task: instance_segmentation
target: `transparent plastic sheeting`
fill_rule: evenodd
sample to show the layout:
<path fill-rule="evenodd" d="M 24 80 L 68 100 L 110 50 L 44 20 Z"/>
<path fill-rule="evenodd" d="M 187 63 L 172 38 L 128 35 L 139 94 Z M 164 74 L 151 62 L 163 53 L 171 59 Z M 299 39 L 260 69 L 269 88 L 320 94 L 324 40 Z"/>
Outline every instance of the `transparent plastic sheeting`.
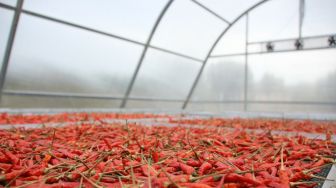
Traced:
<path fill-rule="evenodd" d="M 244 86 L 245 64 L 245 56 L 233 56 L 235 57 L 216 58 L 210 59 L 204 70 L 202 75 L 194 92 L 191 99 L 192 101 L 203 100 L 219 101 L 240 100 L 244 100 Z"/>
<path fill-rule="evenodd" d="M 143 48 L 142 46 L 78 29 L 26 15 L 22 15 L 10 61 L 5 85 L 5 89 L 14 90 L 44 91 L 49 92 L 81 93 L 102 94 L 117 96 L 123 96 L 133 73 Z"/>
<path fill-rule="evenodd" d="M 335 112 L 336 110 L 336 106 L 334 105 L 311 105 L 293 104 L 248 104 L 247 109 L 251 111 L 258 111 L 262 112 L 266 111 L 277 112 L 285 112 L 283 111 L 290 112 L 321 112 L 319 113 L 326 112 L 324 113 L 331 112 Z"/>
<path fill-rule="evenodd" d="M 142 1 L 134 0 L 99 0 L 98 2 L 95 0 L 27 0 L 24 4 L 24 9 L 33 11 L 53 17 L 71 22 L 100 30 L 138 41 L 144 42 L 146 41 L 153 26 L 160 12 L 168 0 L 140 0 Z"/>
<path fill-rule="evenodd" d="M 138 97 L 172 99 L 176 99 L 185 100 L 191 85 L 195 78 L 201 66 L 201 63 L 191 60 L 170 54 L 165 53 L 154 49 L 149 49 L 147 53 L 142 66 L 139 72 L 132 91 L 131 93 L 131 97 Z"/>
<path fill-rule="evenodd" d="M 0 0 L 0 3 L 2 3 L 13 6 L 16 6 L 17 0 Z"/>
<path fill-rule="evenodd" d="M 244 104 L 242 103 L 202 103 L 190 102 L 188 105 L 187 110 L 190 110 L 204 112 L 211 112 L 216 113 L 226 111 L 243 111 L 244 109 Z"/>
<path fill-rule="evenodd" d="M 258 112 L 283 112 L 300 113 L 304 112 L 321 113 L 325 113 L 332 112 L 336 111 L 336 107 L 332 105 L 315 105 L 293 104 L 253 104 L 249 103 L 248 105 L 247 103 L 247 111 Z M 244 111 L 244 106 L 243 102 L 239 103 L 223 103 L 217 102 L 219 103 L 212 102 L 214 103 L 204 103 L 190 102 L 186 110 L 201 112 L 218 113 L 222 113 L 228 111 Z M 239 115 L 238 115 L 234 117 L 239 117 Z M 297 118 L 295 117 L 293 116 L 293 118 Z"/>
<path fill-rule="evenodd" d="M 5 90 L 38 92 L 71 93 L 87 95 L 105 95 L 122 98 L 125 94 L 143 50 L 143 46 L 135 44 L 28 15 L 23 12 L 20 18 L 6 77 Z M 312 111 L 335 112 L 333 105 L 336 100 L 336 73 L 335 50 L 329 50 L 266 54 L 262 55 L 248 55 L 248 92 L 248 110 L 266 111 L 279 109 L 285 111 Z M 137 41 L 146 42 L 156 20 L 168 1 L 144 0 L 140 2 L 136 0 L 95 1 L 91 0 L 25 0 L 23 9 L 106 32 Z M 200 62 L 149 48 L 130 94 L 131 99 L 126 108 L 165 108 L 174 109 L 182 107 L 183 102 L 168 102 L 163 99 L 185 100 L 201 66 Z M 162 48 L 203 60 L 218 37 L 229 25 L 190 0 L 176 0 L 169 8 L 159 24 L 150 45 Z M 192 96 L 188 109 L 221 111 L 230 110 L 242 110 L 242 104 L 233 104 L 232 101 L 244 101 L 245 55 L 221 58 L 210 58 Z M 294 38 L 299 37 L 299 0 L 272 0 L 266 2 L 249 13 L 249 42 Z M 92 106 L 119 107 L 121 100 L 94 99 L 54 97 L 10 96 L 5 94 L 1 105 L 5 107 L 51 107 L 88 107 Z M 306 0 L 306 9 L 302 32 L 303 37 L 315 35 L 327 35 L 336 33 L 336 25 L 334 24 L 336 0 Z M 211 55 L 218 55 L 245 52 L 246 17 L 242 17 L 221 39 Z M 197 0 L 230 22 L 260 0 Z M 14 12 L 0 7 L 0 55 L 2 59 Z M 317 102 L 317 105 L 289 104 L 257 104 L 252 101 Z M 304 45 L 313 48 L 317 47 L 322 41 L 312 39 L 305 41 Z M 229 104 L 197 103 L 196 100 L 209 101 L 229 101 Z M 0 0 L 0 2 L 15 7 L 17 0 Z M 137 101 L 133 98 L 160 99 L 164 101 Z M 280 50 L 293 45 L 285 42 L 277 46 Z M 318 105 L 319 102 L 325 102 L 324 106 Z M 251 47 L 258 49 L 265 46 Z"/>
<path fill-rule="evenodd" d="M 227 26 L 227 24 L 210 14 L 202 8 L 195 4 L 189 0 L 176 0 L 171 6 L 165 15 L 160 24 L 154 36 L 152 43 L 153 45 L 184 54 L 201 59 L 205 58 L 211 46 L 219 35 Z"/>
<path fill-rule="evenodd" d="M 336 100 L 336 61 L 335 63 L 336 50 L 330 49 L 331 50 L 307 51 L 302 52 L 280 53 L 257 55 L 250 55 L 248 59 L 249 66 L 248 77 L 248 100 L 275 101 L 294 101 L 331 102 Z"/>
<path fill-rule="evenodd" d="M 212 55 L 234 54 L 237 53 L 245 53 L 246 41 L 246 17 L 244 17 L 241 19 L 234 25 L 232 27 L 219 42 L 212 53 Z"/>
<path fill-rule="evenodd" d="M 12 20 L 14 13 L 15 12 L 4 9 L 0 9 L 0 21 L 1 25 L 0 30 L 0 59 L 2 62 L 6 48 L 7 41 L 8 35 L 9 37 L 10 28 L 12 21 Z"/>
<path fill-rule="evenodd" d="M 336 5 L 336 1 L 334 0 L 306 0 L 306 12 L 303 25 L 302 32 L 303 36 L 325 35 L 336 33 L 336 25 L 335 23 L 336 13 L 335 9 Z"/>
<path fill-rule="evenodd" d="M 299 36 L 298 24 L 299 22 L 298 12 L 299 8 L 299 0 L 271 0 L 249 13 L 249 42 L 260 41 L 274 40 L 278 39 L 295 38 Z M 306 13 L 309 14 L 309 12 Z"/>
<path fill-rule="evenodd" d="M 128 100 L 128 102 L 126 108 L 139 109 L 156 109 L 181 109 L 182 103 L 183 102 L 175 102 L 157 101 L 142 101 L 132 100 Z M 163 107 L 164 105 L 164 108 Z"/>

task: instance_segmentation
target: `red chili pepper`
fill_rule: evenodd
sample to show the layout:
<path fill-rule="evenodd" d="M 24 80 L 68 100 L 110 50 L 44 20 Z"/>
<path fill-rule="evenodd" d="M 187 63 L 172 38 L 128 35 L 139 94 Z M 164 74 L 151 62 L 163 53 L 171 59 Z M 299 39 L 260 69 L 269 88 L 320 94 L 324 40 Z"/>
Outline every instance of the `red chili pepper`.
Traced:
<path fill-rule="evenodd" d="M 0 175 L 0 182 L 4 181 L 8 181 L 14 179 L 12 178 L 18 177 L 26 171 L 24 170 L 20 170 L 16 171 L 12 171 L 12 172 Z"/>
<path fill-rule="evenodd" d="M 210 163 L 206 162 L 204 162 L 200 167 L 198 171 L 198 173 L 200 176 L 206 173 L 206 171 L 210 170 L 212 167 L 212 165 Z"/>
<path fill-rule="evenodd" d="M 78 173 L 80 173 L 86 171 L 88 168 L 86 166 L 82 166 L 76 169 L 70 174 L 66 177 L 70 180 L 76 180 L 80 177 L 82 176 Z"/>
<path fill-rule="evenodd" d="M 237 174 L 229 173 L 231 174 L 226 175 L 226 178 L 225 179 L 230 182 L 243 182 L 257 186 L 263 185 L 262 184 L 262 183 L 256 180 L 254 180 L 250 178 L 245 177 Z"/>
<path fill-rule="evenodd" d="M 206 184 L 198 183 L 181 183 L 178 185 L 183 186 L 190 188 L 210 188 L 212 187 Z"/>
<path fill-rule="evenodd" d="M 223 175 L 218 185 L 217 184 L 217 188 L 222 188 L 224 184 L 225 179 L 225 175 Z"/>
<path fill-rule="evenodd" d="M 159 153 L 155 151 L 152 151 L 152 158 L 155 163 L 159 162 Z"/>
<path fill-rule="evenodd" d="M 17 157 L 11 152 L 7 150 L 5 150 L 4 153 L 11 161 L 13 164 L 17 164 L 19 162 L 19 158 Z"/>
<path fill-rule="evenodd" d="M 78 156 L 76 155 L 75 155 L 64 149 L 60 149 L 56 150 L 58 151 L 67 157 L 71 158 L 72 159 L 76 158 Z"/>
<path fill-rule="evenodd" d="M 190 175 L 194 173 L 195 171 L 195 169 L 194 168 L 190 166 L 180 162 L 179 164 L 178 162 L 179 166 L 184 173 Z"/>
<path fill-rule="evenodd" d="M 193 167 L 200 167 L 202 164 L 199 160 L 189 159 L 186 164 Z"/>
<path fill-rule="evenodd" d="M 325 164 L 324 159 L 322 158 L 319 160 L 311 166 L 311 168 L 318 167 L 319 166 L 323 166 L 321 165 Z"/>
<path fill-rule="evenodd" d="M 10 170 L 13 166 L 14 165 L 4 163 L 0 163 L 0 170 L 4 172 L 6 172 Z"/>
<path fill-rule="evenodd" d="M 144 175 L 148 177 L 149 176 L 154 177 L 158 174 L 156 170 L 150 167 L 147 166 L 149 165 L 143 165 L 142 167 L 141 165 L 142 172 Z"/>

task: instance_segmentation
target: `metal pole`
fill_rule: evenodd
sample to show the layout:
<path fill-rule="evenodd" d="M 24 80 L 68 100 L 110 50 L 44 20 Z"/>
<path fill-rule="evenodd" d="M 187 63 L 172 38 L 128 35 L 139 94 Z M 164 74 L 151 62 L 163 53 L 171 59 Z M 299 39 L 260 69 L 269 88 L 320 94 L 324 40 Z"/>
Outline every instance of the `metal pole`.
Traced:
<path fill-rule="evenodd" d="M 7 71 L 10 58 L 13 47 L 14 42 L 18 24 L 24 0 L 18 0 L 17 5 L 12 22 L 10 32 L 8 38 L 5 53 L 2 62 L 0 77 L 0 93 L 1 91 L 0 97 L 0 101 L 1 101 L 3 90 L 4 85 Z"/>
<path fill-rule="evenodd" d="M 246 17 L 246 24 L 245 43 L 245 61 L 244 78 L 244 111 L 247 111 L 247 105 L 248 89 L 248 41 L 249 23 L 249 15 L 247 12 Z"/>
<path fill-rule="evenodd" d="M 305 0 L 299 0 L 299 39 L 301 39 L 302 34 L 302 30 L 303 22 L 305 11 Z"/>
<path fill-rule="evenodd" d="M 124 108 L 126 105 L 128 99 L 131 92 L 136 79 L 139 72 L 144 59 L 151 42 L 152 39 L 158 26 L 162 19 L 165 14 L 174 0 L 169 0 L 161 12 L 156 21 L 153 27 L 146 43 L 144 47 L 143 51 L 141 55 L 135 71 L 131 79 L 130 84 L 129 84 L 122 102 L 120 106 L 120 108 Z"/>
<path fill-rule="evenodd" d="M 221 20 L 229 25 L 230 24 L 231 24 L 228 20 L 222 17 L 218 14 L 207 7 L 199 2 L 195 0 L 191 0 L 191 1 L 199 6 L 210 13 L 214 16 Z"/>

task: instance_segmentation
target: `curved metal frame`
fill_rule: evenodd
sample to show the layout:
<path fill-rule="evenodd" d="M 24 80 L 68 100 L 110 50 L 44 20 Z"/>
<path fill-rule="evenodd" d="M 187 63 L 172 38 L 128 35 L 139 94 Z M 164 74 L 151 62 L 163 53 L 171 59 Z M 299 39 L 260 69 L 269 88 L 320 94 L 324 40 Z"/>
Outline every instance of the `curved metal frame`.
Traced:
<path fill-rule="evenodd" d="M 6 47 L 6 48 L 2 62 L 0 76 L 0 102 L 1 100 L 2 94 L 6 77 L 6 75 L 10 58 L 16 34 L 18 24 L 24 1 L 25 0 L 19 0 L 17 3 L 16 8 L 12 21 L 10 31 L 7 42 Z"/>
<path fill-rule="evenodd" d="M 165 14 L 174 0 L 169 0 L 162 10 L 155 23 L 152 29 L 147 41 L 145 45 L 142 53 L 138 63 L 135 71 L 133 75 L 129 85 L 125 94 L 122 102 L 120 108 L 124 108 L 125 107 L 130 94 L 134 85 L 134 83 L 140 70 L 142 64 L 147 52 L 148 48 L 155 33 L 157 28 Z"/>
<path fill-rule="evenodd" d="M 251 7 L 246 10 L 232 21 L 230 25 L 226 28 L 224 30 L 218 37 L 214 43 L 211 47 L 205 59 L 204 60 L 202 65 L 196 77 L 184 103 L 182 107 L 182 109 L 185 109 L 187 106 L 199 80 L 202 74 L 206 64 L 207 64 L 208 60 L 212 53 L 214 49 L 217 45 L 221 39 L 234 24 L 238 21 L 245 15 L 249 12 L 258 7 L 266 2 L 271 1 L 269 0 L 264 0 L 257 3 Z"/>

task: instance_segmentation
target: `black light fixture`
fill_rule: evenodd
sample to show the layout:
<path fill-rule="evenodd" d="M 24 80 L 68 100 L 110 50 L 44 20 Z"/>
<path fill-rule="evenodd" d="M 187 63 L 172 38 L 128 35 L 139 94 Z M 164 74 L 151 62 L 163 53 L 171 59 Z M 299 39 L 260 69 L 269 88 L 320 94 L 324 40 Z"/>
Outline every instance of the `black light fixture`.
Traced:
<path fill-rule="evenodd" d="M 328 43 L 329 47 L 336 46 L 335 36 L 329 36 L 328 41 Z"/>
<path fill-rule="evenodd" d="M 294 44 L 294 45 L 296 49 L 297 50 L 301 50 L 303 47 L 303 41 L 301 39 L 297 39 Z"/>
<path fill-rule="evenodd" d="M 274 51 L 274 45 L 270 42 L 269 41 L 266 45 L 267 52 L 271 52 Z"/>

